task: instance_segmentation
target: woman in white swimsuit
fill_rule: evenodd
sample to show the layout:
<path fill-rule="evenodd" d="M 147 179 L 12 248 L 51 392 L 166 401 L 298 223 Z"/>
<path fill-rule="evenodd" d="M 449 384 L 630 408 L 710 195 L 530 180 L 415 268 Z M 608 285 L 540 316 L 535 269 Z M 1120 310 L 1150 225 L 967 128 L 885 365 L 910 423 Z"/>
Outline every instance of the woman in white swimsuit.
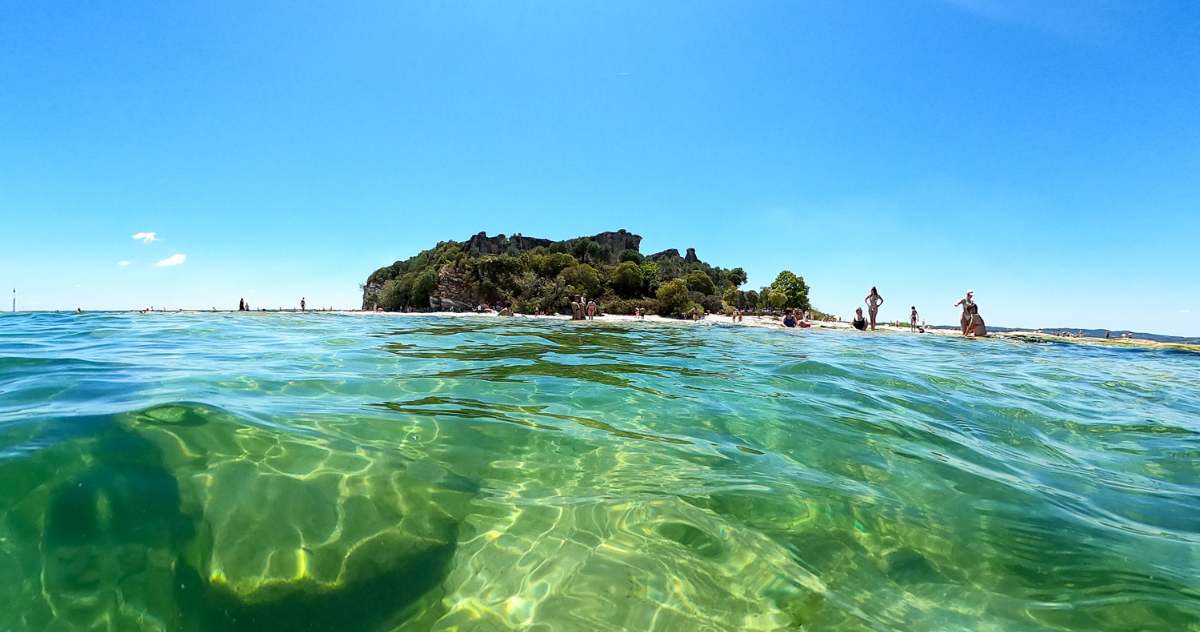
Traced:
<path fill-rule="evenodd" d="M 884 300 L 877 291 L 876 287 L 872 287 L 869 294 L 864 298 L 867 305 L 870 322 L 870 327 L 873 332 L 876 328 L 876 320 L 879 307 L 883 304 Z"/>
<path fill-rule="evenodd" d="M 960 321 L 963 335 L 966 335 L 972 319 L 969 313 L 969 309 L 975 305 L 973 298 L 973 291 L 968 290 L 964 298 L 955 304 L 955 306 L 962 306 L 962 311 Z"/>

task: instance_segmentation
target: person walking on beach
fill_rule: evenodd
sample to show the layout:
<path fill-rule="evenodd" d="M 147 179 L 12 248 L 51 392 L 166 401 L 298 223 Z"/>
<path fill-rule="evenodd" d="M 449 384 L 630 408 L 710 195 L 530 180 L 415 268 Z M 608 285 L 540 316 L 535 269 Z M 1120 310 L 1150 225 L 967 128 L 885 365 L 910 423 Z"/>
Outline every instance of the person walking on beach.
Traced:
<path fill-rule="evenodd" d="M 855 317 L 851 323 L 854 328 L 860 331 L 865 331 L 867 326 L 867 322 L 863 315 L 861 307 L 855 309 Z"/>
<path fill-rule="evenodd" d="M 975 306 L 972 290 L 968 290 L 965 295 L 955 306 L 961 306 L 962 310 L 960 318 L 960 323 L 963 335 L 967 335 L 968 328 L 971 321 L 971 318 L 968 313 L 971 307 Z"/>
<path fill-rule="evenodd" d="M 910 332 L 917 332 L 918 314 L 917 308 L 915 306 L 915 305 L 911 307 L 910 322 Z"/>
<path fill-rule="evenodd" d="M 870 319 L 870 327 L 873 332 L 876 328 L 876 321 L 879 307 L 883 304 L 884 300 L 874 285 L 865 299 L 868 308 L 868 312 Z"/>

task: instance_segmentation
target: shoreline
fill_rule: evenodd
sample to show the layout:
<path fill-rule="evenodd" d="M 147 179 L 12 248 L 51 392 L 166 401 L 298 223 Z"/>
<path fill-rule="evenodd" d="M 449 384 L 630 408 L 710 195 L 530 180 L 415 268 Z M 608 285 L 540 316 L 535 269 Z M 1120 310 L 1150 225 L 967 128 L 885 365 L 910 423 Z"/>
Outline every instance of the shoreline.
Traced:
<path fill-rule="evenodd" d="M 237 310 L 200 310 L 194 309 L 142 311 L 143 310 L 98 310 L 84 313 L 179 314 L 324 314 L 365 317 L 432 317 L 494 319 L 498 318 L 550 320 L 573 322 L 630 323 L 647 323 L 701 326 L 745 327 L 764 329 L 783 329 L 778 318 L 746 315 L 742 322 L 734 322 L 731 317 L 713 313 L 698 321 L 649 315 L 642 318 L 624 314 L 607 314 L 598 316 L 596 321 L 572 321 L 569 315 L 541 315 L 519 314 L 503 317 L 490 313 L 436 311 L 432 312 L 382 312 L 359 310 L 304 310 L 294 309 L 252 310 L 244 312 Z M 1200 344 L 1175 342 L 1164 342 L 1142 339 L 1079 337 L 1051 334 L 1033 330 L 1013 330 L 990 333 L 987 338 L 1009 340 L 1037 344 L 1064 343 L 1161 350 L 1181 350 L 1200 353 Z M 813 321 L 811 330 L 853 332 L 865 335 L 882 332 L 887 334 L 930 335 L 945 337 L 964 338 L 956 329 L 926 326 L 924 334 L 911 332 L 907 326 L 878 324 L 875 332 L 868 331 L 858 332 L 846 321 Z M 64 310 L 50 313 L 72 314 L 75 312 Z M 805 328 L 795 328 L 794 331 L 803 332 Z"/>

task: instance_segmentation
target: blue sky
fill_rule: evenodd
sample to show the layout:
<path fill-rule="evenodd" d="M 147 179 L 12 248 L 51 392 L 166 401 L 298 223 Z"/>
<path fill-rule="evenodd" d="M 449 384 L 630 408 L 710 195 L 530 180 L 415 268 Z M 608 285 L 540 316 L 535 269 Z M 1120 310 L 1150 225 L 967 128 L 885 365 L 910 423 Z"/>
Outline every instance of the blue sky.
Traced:
<path fill-rule="evenodd" d="M 972 287 L 989 324 L 1102 327 L 1199 336 L 1200 210 L 1200 2 L 917 0 L 908 2 L 16 3 L 0 3 L 0 284 L 18 288 L 23 308 L 232 307 L 244 296 L 255 306 L 358 305 L 358 285 L 376 267 L 480 230 L 564 238 L 622 227 L 644 235 L 643 251 L 694 246 L 709 263 L 746 268 L 752 287 L 768 284 L 781 268 L 806 277 L 818 308 L 848 315 L 874 284 L 886 298 L 881 317 L 903 319 L 914 302 L 929 322 L 955 323 L 954 301 Z M 178 253 L 180 265 L 154 266 Z"/>

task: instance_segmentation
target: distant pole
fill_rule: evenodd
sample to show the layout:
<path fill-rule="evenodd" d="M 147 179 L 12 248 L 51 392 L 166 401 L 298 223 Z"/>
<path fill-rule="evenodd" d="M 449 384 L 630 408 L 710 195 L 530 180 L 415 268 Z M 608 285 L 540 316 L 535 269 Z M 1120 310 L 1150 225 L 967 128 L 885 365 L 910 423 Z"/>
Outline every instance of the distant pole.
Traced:
<path fill-rule="evenodd" d="M 12 306 L 12 312 L 15 313 L 16 297 L 16 290 L 14 287 L 13 291 Z"/>

